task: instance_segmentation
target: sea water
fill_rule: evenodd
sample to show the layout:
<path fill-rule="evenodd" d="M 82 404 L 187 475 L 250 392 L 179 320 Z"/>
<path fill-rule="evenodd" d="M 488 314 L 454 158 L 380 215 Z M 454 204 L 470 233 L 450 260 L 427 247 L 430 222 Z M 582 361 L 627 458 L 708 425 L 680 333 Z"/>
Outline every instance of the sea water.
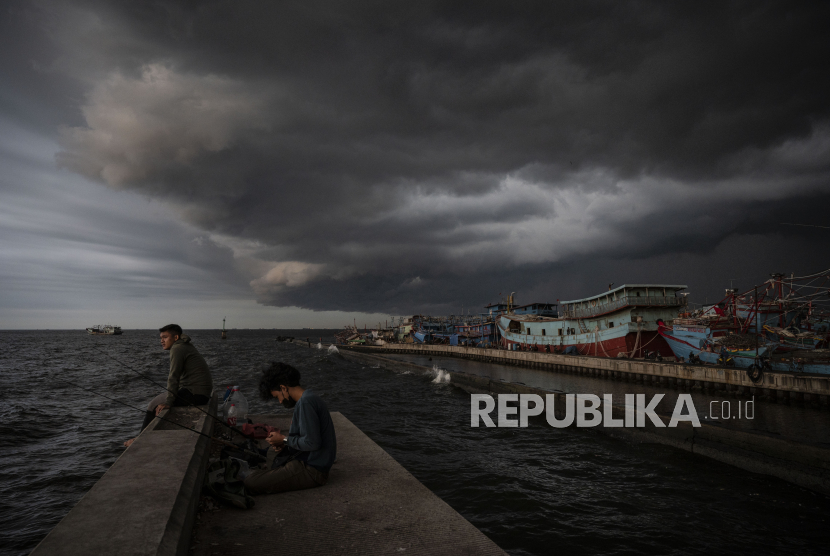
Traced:
<path fill-rule="evenodd" d="M 211 367 L 217 391 L 237 383 L 250 402 L 252 413 L 289 413 L 276 403 L 256 397 L 260 370 L 271 361 L 282 361 L 300 369 L 303 385 L 316 391 L 333 411 L 340 411 L 410 472 L 510 554 L 687 554 L 691 553 L 766 554 L 824 554 L 830 540 L 830 503 L 827 498 L 777 479 L 759 475 L 665 446 L 632 444 L 584 429 L 552 429 L 539 419 L 525 429 L 470 429 L 470 395 L 446 381 L 451 372 L 445 365 L 423 372 L 408 367 L 390 368 L 350 361 L 336 352 L 274 341 L 277 334 L 299 337 L 308 331 L 233 330 L 223 342 L 218 331 L 187 331 Z M 141 408 L 161 390 L 108 357 L 123 361 L 163 385 L 170 359 L 159 346 L 156 331 L 125 330 L 123 336 L 88 336 L 82 331 L 0 331 L 0 469 L 4 470 L 0 488 L 0 554 L 26 554 L 57 524 L 123 451 L 122 442 L 138 433 L 143 413 L 59 383 L 60 376 Z M 334 331 L 313 333 L 330 342 Z"/>

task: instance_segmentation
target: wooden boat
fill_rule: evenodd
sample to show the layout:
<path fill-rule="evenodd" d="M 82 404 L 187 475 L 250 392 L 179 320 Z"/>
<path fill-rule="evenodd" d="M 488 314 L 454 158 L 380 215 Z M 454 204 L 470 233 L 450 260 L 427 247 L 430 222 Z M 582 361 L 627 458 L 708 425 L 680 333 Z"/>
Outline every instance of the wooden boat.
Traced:
<path fill-rule="evenodd" d="M 511 311 L 498 317 L 498 329 L 502 339 L 502 344 L 509 349 L 528 349 L 541 351 L 568 352 L 603 357 L 643 357 L 650 352 L 659 353 L 661 357 L 673 357 L 674 353 L 664 339 L 659 335 L 657 321 L 673 319 L 686 305 L 686 298 L 677 294 L 688 286 L 682 285 L 656 284 L 627 284 L 587 298 L 560 302 L 560 317 L 554 318 L 532 315 L 517 315 Z"/>

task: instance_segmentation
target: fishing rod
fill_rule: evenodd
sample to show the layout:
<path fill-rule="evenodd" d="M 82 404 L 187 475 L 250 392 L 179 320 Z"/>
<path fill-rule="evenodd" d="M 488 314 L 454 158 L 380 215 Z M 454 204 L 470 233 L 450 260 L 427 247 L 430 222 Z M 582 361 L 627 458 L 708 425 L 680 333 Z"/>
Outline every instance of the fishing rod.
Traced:
<path fill-rule="evenodd" d="M 91 348 L 101 353 L 112 360 L 130 370 L 139 376 L 170 393 L 174 395 L 177 399 L 181 399 L 177 393 L 158 383 L 137 370 L 94 346 Z M 203 413 L 204 413 L 219 423 L 225 425 L 223 421 L 209 412 L 196 405 L 191 405 L 194 407 Z M 242 432 L 232 427 L 231 429 L 246 438 Z"/>
<path fill-rule="evenodd" d="M 175 421 L 161 416 L 156 416 L 161 420 L 174 424 L 184 429 L 198 434 L 218 443 L 240 450 L 247 455 L 267 461 L 266 457 L 260 454 L 243 449 L 231 442 L 216 438 L 202 432 L 186 426 Z M 67 384 L 80 389 L 97 395 L 143 413 L 145 410 L 136 407 L 120 400 L 105 395 L 91 389 L 86 388 L 62 378 L 51 376 L 50 378 Z"/>

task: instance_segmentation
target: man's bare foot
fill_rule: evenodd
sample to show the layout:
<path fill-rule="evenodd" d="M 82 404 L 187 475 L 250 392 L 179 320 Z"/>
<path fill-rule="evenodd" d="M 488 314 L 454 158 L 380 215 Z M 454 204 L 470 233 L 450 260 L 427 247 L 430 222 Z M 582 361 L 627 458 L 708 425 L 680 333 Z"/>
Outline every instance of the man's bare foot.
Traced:
<path fill-rule="evenodd" d="M 131 439 L 130 439 L 124 442 L 123 445 L 126 447 L 130 447 L 135 440 L 135 438 Z"/>

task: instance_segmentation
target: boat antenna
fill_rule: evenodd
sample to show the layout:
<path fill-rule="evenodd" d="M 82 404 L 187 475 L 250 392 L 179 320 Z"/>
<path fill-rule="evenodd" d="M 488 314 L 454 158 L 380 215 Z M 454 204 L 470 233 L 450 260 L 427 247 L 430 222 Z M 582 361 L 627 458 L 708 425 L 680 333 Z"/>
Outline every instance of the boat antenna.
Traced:
<path fill-rule="evenodd" d="M 186 426 L 175 421 L 161 416 L 156 416 L 161 420 L 168 422 L 192 432 L 196 433 L 218 443 L 223 444 L 241 450 L 247 455 L 259 458 L 267 461 L 267 457 L 257 453 L 242 449 L 238 446 L 230 442 L 221 439 L 215 438 L 205 433 Z M 110 397 L 88 388 L 83 387 L 79 385 L 53 375 L 51 378 L 59 382 L 63 382 L 69 385 L 105 398 L 135 410 L 142 412 L 146 411 L 136 407 L 120 400 Z"/>
<path fill-rule="evenodd" d="M 178 394 L 155 381 L 128 365 L 94 346 L 91 346 L 93 350 L 98 351 L 110 359 L 130 370 L 142 378 L 172 394 L 178 399 L 182 399 Z M 214 415 L 198 406 L 192 405 L 197 409 L 210 417 L 220 424 L 225 425 L 223 421 Z M 236 432 L 246 438 L 240 431 L 233 427 L 229 427 L 231 430 Z"/>

